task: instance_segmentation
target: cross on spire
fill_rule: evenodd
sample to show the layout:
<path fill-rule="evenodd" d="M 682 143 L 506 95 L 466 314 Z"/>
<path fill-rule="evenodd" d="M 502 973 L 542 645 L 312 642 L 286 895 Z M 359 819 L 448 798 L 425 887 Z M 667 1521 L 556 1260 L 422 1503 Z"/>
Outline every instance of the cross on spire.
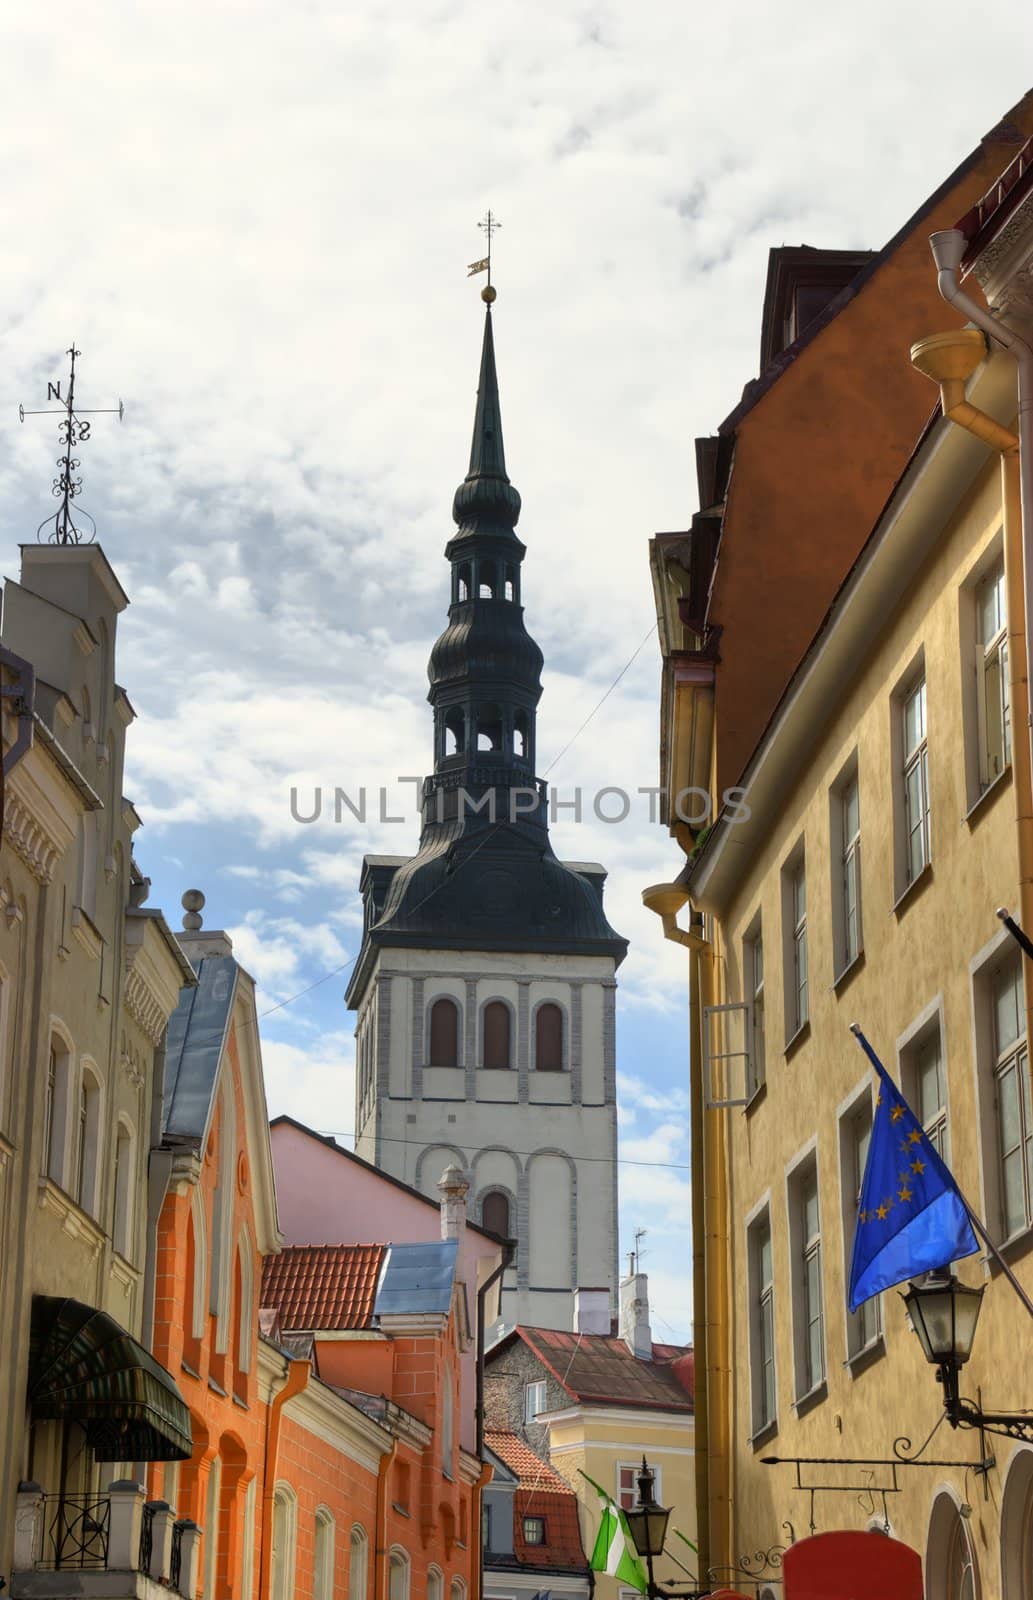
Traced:
<path fill-rule="evenodd" d="M 490 308 L 496 297 L 496 292 L 491 280 L 492 235 L 501 229 L 501 224 L 490 208 L 484 218 L 477 224 L 485 235 L 487 247 L 486 257 L 468 265 L 468 277 L 483 272 L 487 272 L 487 285 L 481 292 L 481 297 Z"/>
<path fill-rule="evenodd" d="M 76 358 L 82 353 L 72 345 L 66 353 L 70 356 L 70 373 L 66 398 L 61 398 L 61 380 L 48 382 L 47 400 L 54 399 L 60 402 L 59 407 L 28 410 L 19 404 L 19 419 L 24 422 L 26 416 L 58 414 L 64 417 L 58 428 L 60 442 L 64 445 L 64 455 L 56 459 L 60 474 L 53 481 L 52 494 L 61 501 L 58 511 L 43 520 L 37 529 L 37 538 L 41 540 L 43 529 L 52 525 L 52 530 L 47 536 L 47 542 L 58 544 L 91 543 L 96 533 L 96 525 L 92 515 L 83 508 L 79 508 L 79 516 L 88 520 L 90 527 L 88 531 L 77 523 L 72 512 L 72 503 L 82 490 L 82 478 L 76 474 L 82 462 L 72 454 L 73 447 L 89 441 L 91 432 L 91 422 L 82 419 L 98 414 L 117 414 L 121 422 L 124 416 L 124 406 L 120 400 L 117 407 L 80 410 L 75 405 Z"/>

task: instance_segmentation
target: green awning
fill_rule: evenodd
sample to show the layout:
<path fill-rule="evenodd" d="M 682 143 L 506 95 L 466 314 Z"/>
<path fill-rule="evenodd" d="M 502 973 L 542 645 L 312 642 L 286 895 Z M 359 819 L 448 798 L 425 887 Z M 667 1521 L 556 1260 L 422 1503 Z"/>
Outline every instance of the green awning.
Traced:
<path fill-rule="evenodd" d="M 193 1450 L 189 1411 L 170 1373 L 108 1314 L 72 1299 L 36 1295 L 33 1299 L 30 1344 L 28 1398 L 33 1418 L 43 1420 L 74 1419 L 83 1425 L 97 1462 L 170 1461 L 189 1459 Z"/>

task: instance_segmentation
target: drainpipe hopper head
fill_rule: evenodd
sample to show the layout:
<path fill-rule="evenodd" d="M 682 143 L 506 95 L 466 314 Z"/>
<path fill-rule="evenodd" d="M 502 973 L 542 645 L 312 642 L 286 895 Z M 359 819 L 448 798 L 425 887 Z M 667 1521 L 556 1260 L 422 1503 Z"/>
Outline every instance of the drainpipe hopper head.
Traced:
<path fill-rule="evenodd" d="M 912 364 L 917 370 L 937 383 L 967 381 L 986 356 L 987 344 L 985 335 L 976 328 L 957 328 L 948 332 L 932 335 L 915 343 L 911 348 L 910 356 Z"/>
<path fill-rule="evenodd" d="M 967 244 L 965 234 L 957 228 L 934 232 L 930 237 L 929 243 L 937 270 L 954 272 L 960 268 Z"/>

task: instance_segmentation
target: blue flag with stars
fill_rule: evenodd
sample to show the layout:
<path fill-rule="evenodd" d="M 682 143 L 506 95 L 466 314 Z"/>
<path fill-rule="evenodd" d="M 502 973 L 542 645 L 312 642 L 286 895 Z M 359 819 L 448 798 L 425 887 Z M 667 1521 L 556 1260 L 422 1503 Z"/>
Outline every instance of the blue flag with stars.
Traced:
<path fill-rule="evenodd" d="M 848 1297 L 850 1311 L 888 1287 L 977 1252 L 979 1247 L 965 1203 L 952 1176 L 860 1029 L 852 1029 L 879 1076 L 880 1087 L 858 1207 Z"/>

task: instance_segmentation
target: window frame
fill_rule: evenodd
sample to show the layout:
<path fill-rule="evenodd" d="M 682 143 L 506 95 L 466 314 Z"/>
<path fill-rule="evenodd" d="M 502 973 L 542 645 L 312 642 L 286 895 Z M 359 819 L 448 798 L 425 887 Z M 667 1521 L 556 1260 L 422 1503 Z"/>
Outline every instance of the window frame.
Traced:
<path fill-rule="evenodd" d="M 860 1195 L 867 1152 L 874 1123 L 875 1108 L 870 1081 L 866 1078 L 838 1108 L 837 1117 L 840 1169 L 840 1183 L 844 1261 L 843 1282 L 845 1291 L 849 1285 Z M 847 1365 L 867 1355 L 883 1343 L 882 1295 L 872 1297 L 851 1314 L 844 1294 L 844 1306 Z M 860 1122 L 867 1123 L 864 1138 L 857 1136 Z"/>
<path fill-rule="evenodd" d="M 530 1411 L 530 1398 L 531 1392 L 540 1390 L 543 1402 L 547 1402 L 547 1380 L 541 1379 L 529 1381 L 524 1384 L 523 1406 L 523 1416 L 524 1426 L 530 1425 L 536 1422 L 538 1417 L 546 1412 L 547 1404 L 543 1404 L 537 1411 Z"/>
<path fill-rule="evenodd" d="M 522 1514 L 522 1539 L 524 1544 L 533 1548 L 541 1548 L 547 1544 L 547 1525 L 545 1516 L 538 1514 Z M 537 1525 L 538 1537 L 531 1537 L 529 1530 L 529 1524 Z"/>
<path fill-rule="evenodd" d="M 758 910 L 742 940 L 743 995 L 747 1008 L 747 1031 L 748 1045 L 746 1089 L 750 1098 L 766 1083 L 765 991 L 763 928 L 762 913 Z"/>
<path fill-rule="evenodd" d="M 861 800 L 857 751 L 853 750 L 829 789 L 830 854 L 833 943 L 833 980 L 836 984 L 855 964 L 864 952 L 862 879 L 863 871 Z M 855 796 L 856 828 L 850 829 L 850 796 Z M 854 934 L 851 941 L 851 911 L 853 912 Z"/>
<path fill-rule="evenodd" d="M 503 996 L 495 995 L 485 999 L 481 1007 L 479 1022 L 479 1048 L 481 1070 L 510 1071 L 514 1070 L 514 1012 L 511 1003 Z M 507 1061 L 503 1067 L 487 1061 L 487 1037 L 488 1015 L 494 1007 L 501 1007 L 506 1014 L 507 1024 Z"/>
<path fill-rule="evenodd" d="M 766 1438 L 778 1429 L 778 1376 L 774 1247 L 770 1194 L 766 1194 L 746 1218 L 746 1248 L 751 1421 L 751 1440 L 756 1441 Z M 765 1241 L 770 1268 L 766 1275 L 763 1270 Z"/>
<path fill-rule="evenodd" d="M 973 595 L 975 610 L 977 678 L 978 773 L 980 793 L 984 793 L 1011 765 L 1011 710 L 1010 699 L 1007 594 L 1003 550 L 975 580 Z M 990 712 L 987 702 L 987 681 L 989 666 L 995 658 L 999 685 L 998 732 L 1000 736 L 1000 764 L 996 771 L 991 771 L 991 761 L 996 758 L 990 748 L 989 732 Z M 990 640 L 984 639 L 981 597 L 991 582 L 999 597 L 999 624 Z"/>
<path fill-rule="evenodd" d="M 426 1064 L 431 1068 L 457 1069 L 462 1067 L 462 1037 L 463 1033 L 461 1004 L 458 999 L 450 993 L 439 993 L 433 997 L 427 1009 Z M 446 1062 L 436 1061 L 433 1044 L 434 1036 L 434 1012 L 442 1004 L 451 1006 L 455 1020 L 455 1039 L 454 1060 Z"/>
<path fill-rule="evenodd" d="M 906 678 L 897 697 L 897 716 L 900 752 L 897 781 L 900 798 L 902 827 L 901 840 L 901 871 L 899 889 L 901 894 L 920 878 L 932 862 L 931 810 L 928 722 L 928 683 L 924 655 Z M 921 697 L 921 732 L 916 742 L 909 745 L 907 730 L 908 708 L 919 693 Z M 920 796 L 919 812 L 914 816 L 909 781 L 914 774 L 918 777 Z M 916 865 L 911 842 L 917 835 L 921 841 L 921 859 Z"/>
<path fill-rule="evenodd" d="M 330 1508 L 322 1503 L 315 1508 L 313 1523 L 313 1600 L 334 1600 L 336 1577 L 336 1520 Z"/>
<path fill-rule="evenodd" d="M 789 1046 L 810 1022 L 810 981 L 807 908 L 807 861 L 804 841 L 802 837 L 784 862 L 781 872 L 785 1045 Z"/>
<path fill-rule="evenodd" d="M 642 1473 L 641 1459 L 637 1462 L 628 1460 L 618 1461 L 615 1465 L 616 1504 L 621 1508 L 626 1510 L 630 1507 L 625 1504 L 623 1497 L 626 1492 L 631 1494 L 630 1506 L 638 1504 L 637 1477 Z M 654 1497 L 658 1503 L 662 1503 L 662 1466 L 650 1464 L 654 1479 Z M 632 1475 L 632 1486 L 627 1492 L 621 1482 L 621 1474 L 627 1472 Z"/>
<path fill-rule="evenodd" d="M 549 997 L 536 1003 L 533 1010 L 531 1037 L 533 1056 L 533 1070 L 537 1072 L 562 1073 L 567 1069 L 568 1049 L 568 1024 L 565 1009 L 559 1001 Z M 539 1032 L 542 1014 L 548 1010 L 554 1011 L 558 1018 L 559 1034 L 559 1054 L 558 1063 L 554 1066 L 544 1066 L 539 1062 L 541 1053 Z"/>
<path fill-rule="evenodd" d="M 825 1391 L 828 1374 L 827 1319 L 824 1279 L 824 1245 L 820 1174 L 816 1143 L 813 1139 L 796 1157 L 786 1173 L 786 1196 L 789 1231 L 791 1304 L 793 1331 L 795 1406 L 799 1408 Z M 817 1231 L 811 1234 L 806 1228 L 808 1200 L 812 1187 L 817 1213 Z M 819 1363 L 817 1369 L 812 1365 L 811 1330 L 817 1328 Z M 813 1279 L 817 1285 L 817 1304 L 810 1298 Z"/>

